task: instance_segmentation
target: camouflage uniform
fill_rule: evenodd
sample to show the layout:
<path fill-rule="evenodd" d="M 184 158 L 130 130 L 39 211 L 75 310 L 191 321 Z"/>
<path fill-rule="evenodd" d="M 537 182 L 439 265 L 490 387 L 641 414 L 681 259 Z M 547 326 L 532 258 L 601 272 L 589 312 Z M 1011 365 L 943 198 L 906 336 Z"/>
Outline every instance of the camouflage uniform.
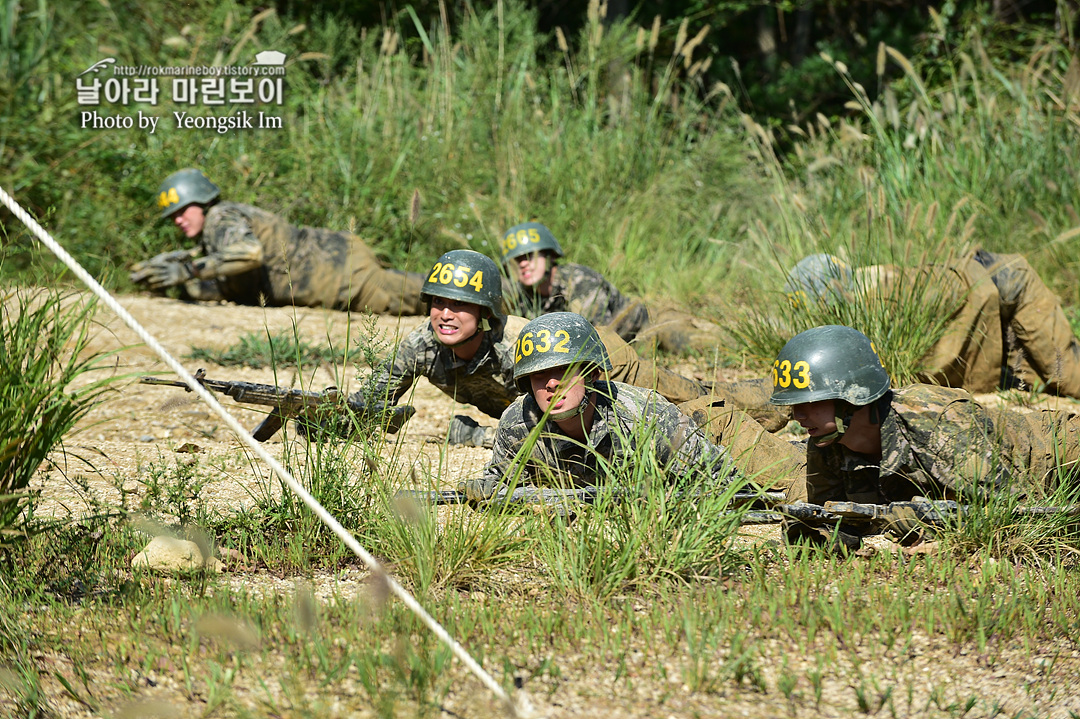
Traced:
<path fill-rule="evenodd" d="M 680 411 L 692 417 L 696 425 L 704 430 L 708 439 L 714 444 L 727 448 L 741 472 L 748 478 L 767 489 L 780 489 L 786 492 L 788 501 L 806 500 L 806 458 L 802 447 L 779 439 L 770 434 L 751 416 L 737 409 L 723 398 L 711 395 L 677 405 Z"/>
<path fill-rule="evenodd" d="M 887 392 L 876 405 L 881 413 L 881 459 L 857 453 L 836 442 L 823 448 L 808 443 L 806 477 L 809 502 L 816 503 L 833 500 L 878 503 L 909 500 L 915 495 L 951 498 L 964 489 L 979 488 L 1021 492 L 1033 498 L 1056 483 L 1058 468 L 1068 468 L 1080 459 L 1080 416 L 1067 412 L 1045 410 L 1026 413 L 981 407 L 965 390 L 918 384 Z"/>
<path fill-rule="evenodd" d="M 857 284 L 879 294 L 889 294 L 898 280 L 909 287 L 917 274 L 930 276 L 919 280 L 924 286 L 940 288 L 946 295 L 945 304 L 955 308 L 942 337 L 923 359 L 924 368 L 919 374 L 920 381 L 979 392 L 994 392 L 1001 384 L 1003 367 L 1012 367 L 1033 387 L 1041 377 L 1049 392 L 1080 398 L 1080 347 L 1056 297 L 1021 254 L 996 254 L 978 250 L 950 263 L 900 271 L 887 267 L 865 268 L 856 272 L 860 279 Z"/>
<path fill-rule="evenodd" d="M 204 255 L 193 262 L 197 279 L 187 282 L 184 289 L 194 299 L 223 299 L 241 304 L 281 306 L 290 305 L 331 308 L 392 314 L 424 314 L 426 309 L 419 297 L 424 275 L 385 269 L 368 246 L 354 235 L 317 228 L 293 226 L 274 214 L 249 205 L 221 202 L 209 207 L 199 241 Z"/>
<path fill-rule="evenodd" d="M 625 466 L 638 451 L 649 451 L 666 471 L 669 479 L 700 480 L 707 478 L 720 486 L 738 476 L 727 450 L 708 441 L 692 419 L 653 391 L 616 382 L 596 382 L 595 386 L 596 408 L 586 447 L 557 431 L 541 432 L 523 469 L 520 483 L 582 487 L 601 484 L 609 473 Z M 481 483 L 509 480 L 515 458 L 543 416 L 532 395 L 521 395 L 500 418 L 492 456 L 483 473 Z"/>
<path fill-rule="evenodd" d="M 490 416 L 499 418 L 520 394 L 514 380 L 515 343 L 521 330 L 529 322 L 524 317 L 492 317 L 492 329 L 485 334 L 475 356 L 469 361 L 459 359 L 450 348 L 439 343 L 428 321 L 417 327 L 399 345 L 393 357 L 376 370 L 353 398 L 369 402 L 396 402 L 409 391 L 416 379 L 423 376 L 457 402 L 473 405 Z M 610 330 L 598 329 L 601 338 L 607 348 L 612 363 L 611 380 L 640 382 L 641 386 L 658 389 L 661 394 L 670 393 L 672 401 L 683 402 L 700 396 L 705 392 L 700 384 L 662 368 L 640 357 Z"/>
<path fill-rule="evenodd" d="M 913 285 L 938 288 L 948 296 L 931 300 L 954 309 L 943 335 L 922 360 L 924 369 L 918 374 L 919 381 L 942 386 L 963 388 L 972 392 L 993 392 L 1001 386 L 1003 367 L 1011 368 L 1032 387 L 1042 378 L 1049 392 L 1080 398 L 1080 348 L 1057 298 L 1020 254 L 995 254 L 979 250 L 949 264 L 905 269 L 885 265 L 856 269 L 854 286 L 883 297 Z M 771 380 L 753 380 L 734 383 L 715 383 L 711 391 L 729 400 L 731 405 L 747 411 L 772 432 L 782 428 L 790 418 L 790 408 L 770 406 Z"/>
<path fill-rule="evenodd" d="M 550 312 L 568 311 L 582 315 L 596 327 L 607 326 L 628 342 L 635 340 L 642 342 L 654 340 L 666 351 L 679 352 L 691 349 L 708 352 L 715 349 L 720 342 L 719 329 L 709 323 L 673 309 L 650 310 L 638 300 L 626 297 L 597 271 L 589 267 L 573 263 L 559 263 L 551 270 L 550 293 L 546 298 L 517 284 L 506 295 L 517 298 L 519 312 L 531 319 Z"/>

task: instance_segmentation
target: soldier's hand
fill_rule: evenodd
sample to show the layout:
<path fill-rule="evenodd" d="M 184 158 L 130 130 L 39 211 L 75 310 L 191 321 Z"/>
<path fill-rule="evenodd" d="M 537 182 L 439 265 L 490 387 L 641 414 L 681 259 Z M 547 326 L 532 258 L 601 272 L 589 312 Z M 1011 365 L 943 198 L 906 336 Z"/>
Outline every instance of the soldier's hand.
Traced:
<path fill-rule="evenodd" d="M 469 503 L 475 505 L 485 504 L 498 494 L 502 490 L 506 490 L 506 485 L 497 479 L 493 478 L 481 478 L 479 479 L 472 479 L 463 481 L 458 484 L 458 491 L 464 493 Z"/>
<path fill-rule="evenodd" d="M 451 421 L 448 436 L 448 445 L 469 446 L 491 448 L 493 445 L 495 432 L 494 428 L 481 426 L 472 418 L 462 415 L 455 415 Z"/>
<path fill-rule="evenodd" d="M 150 289 L 161 289 L 181 284 L 193 278 L 194 270 L 190 262 L 162 261 L 154 258 L 134 265 L 129 276 L 132 283 L 143 285 Z"/>

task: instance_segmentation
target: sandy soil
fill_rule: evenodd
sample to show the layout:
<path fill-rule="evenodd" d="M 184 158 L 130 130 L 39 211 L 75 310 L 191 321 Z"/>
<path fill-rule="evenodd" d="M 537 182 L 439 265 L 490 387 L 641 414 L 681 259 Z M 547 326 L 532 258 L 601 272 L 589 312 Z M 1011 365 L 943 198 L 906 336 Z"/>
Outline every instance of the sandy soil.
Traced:
<path fill-rule="evenodd" d="M 43 495 L 37 513 L 55 516 L 78 516 L 90 510 L 86 490 L 105 505 L 135 507 L 144 488 L 146 468 L 197 455 L 200 466 L 213 475 L 204 496 L 215 507 L 228 511 L 252 502 L 252 486 L 269 473 L 202 403 L 183 390 L 138 384 L 138 375 L 168 373 L 162 361 L 111 313 L 102 309 L 92 349 L 115 352 L 115 372 L 127 376 L 116 383 L 109 400 L 98 405 L 66 439 L 67 454 L 54 453 L 55 467 L 42 469 L 35 486 Z M 364 317 L 337 312 L 297 308 L 259 308 L 185 303 L 157 297 L 122 296 L 122 305 L 192 371 L 199 365 L 184 358 L 194 347 L 226 349 L 246 333 L 291 331 L 294 326 L 308 342 L 352 346 L 363 329 Z M 866 666 L 850 668 L 852 677 L 882 662 L 894 662 L 892 673 L 924 678 L 929 688 L 943 672 L 955 679 L 954 701 L 970 695 L 998 698 L 1009 715 L 1029 710 L 1033 715 L 1066 717 L 1079 710 L 1080 681 L 1061 679 L 1070 674 L 1056 669 L 1054 682 L 1042 677 L 1040 657 L 1018 650 L 1011 659 L 987 667 L 974 656 L 958 656 L 925 637 L 926 649 L 905 657 L 865 656 Z M 555 717 L 588 716 L 689 716 L 714 714 L 718 697 L 689 693 L 679 680 L 664 689 L 645 681 L 626 692 L 607 668 L 591 668 L 587 651 L 563 657 L 564 680 L 540 702 L 540 715 Z M 386 441 L 384 457 L 438 476 L 447 489 L 481 469 L 490 452 L 475 448 L 446 448 L 425 440 L 442 436 L 453 413 L 466 414 L 487 425 L 495 421 L 470 407 L 455 406 L 452 400 L 422 379 L 409 401 L 418 411 L 402 432 Z M 290 369 L 275 376 L 271 369 L 227 368 L 206 365 L 207 376 L 317 389 L 334 384 L 349 392 L 357 383 L 351 369 L 336 378 L 326 366 L 303 378 Z M 765 696 L 739 690 L 720 698 L 726 713 L 748 716 L 788 716 L 796 708 L 776 694 Z M 474 698 L 486 691 L 468 683 L 449 697 L 440 716 L 489 716 L 495 702 L 485 698 L 477 705 Z M 318 597 L 345 599 L 363 585 L 363 572 L 348 570 L 342 575 L 309 578 Z M 252 591 L 290 592 L 294 582 L 253 572 L 225 576 L 223 582 Z M 798 673 L 805 659 L 787 656 L 781 643 L 764 649 L 763 664 L 770 687 L 782 662 Z M 377 328 L 389 342 L 419 324 L 423 318 L 377 318 Z M 255 427 L 263 415 L 225 397 L 222 403 L 247 427 Z M 1069 640 L 1063 646 L 1046 649 L 1080 673 L 1080 657 Z M 279 459 L 286 449 L 303 451 L 303 441 L 290 438 L 288 448 L 281 432 L 264 445 Z M 749 529 L 748 541 L 775 541 L 779 533 L 773 528 Z M 1038 406 L 1080 408 L 1080 402 L 1043 397 Z M 955 711 L 921 711 L 909 704 L 905 715 L 957 715 Z M 161 676 L 161 690 L 148 694 L 170 702 L 169 679 Z M 705 368 L 686 363 L 674 369 L 702 377 Z M 845 710 L 822 708 L 818 716 L 840 716 Z M 997 394 L 979 398 L 988 403 L 1007 401 Z M 58 688 L 55 707 L 70 705 Z M 825 693 L 851 689 L 826 684 Z M 71 714 L 85 716 L 85 709 L 75 704 Z M 897 550 L 884 539 L 879 551 Z M 731 371 L 725 379 L 750 373 Z M 658 691 L 670 697 L 657 704 Z"/>

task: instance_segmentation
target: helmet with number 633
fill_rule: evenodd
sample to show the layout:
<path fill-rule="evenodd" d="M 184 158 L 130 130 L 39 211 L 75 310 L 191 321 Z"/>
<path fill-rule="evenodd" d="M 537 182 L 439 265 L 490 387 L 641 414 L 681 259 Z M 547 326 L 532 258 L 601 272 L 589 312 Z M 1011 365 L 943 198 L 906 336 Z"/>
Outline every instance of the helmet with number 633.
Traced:
<path fill-rule="evenodd" d="M 209 180 L 200 170 L 193 168 L 186 168 L 171 174 L 161 185 L 156 196 L 158 205 L 161 210 L 161 218 L 167 218 L 191 204 L 206 204 L 212 201 L 220 195 L 220 188 Z"/>
<path fill-rule="evenodd" d="M 866 405 L 881 397 L 890 389 L 890 380 L 870 339 L 856 329 L 839 325 L 830 325 L 810 329 L 800 333 L 786 343 L 772 367 L 773 387 L 770 402 L 776 405 L 792 405 L 830 399 L 845 401 L 856 406 Z"/>
<path fill-rule="evenodd" d="M 607 351 L 598 333 L 591 323 L 579 314 L 567 312 L 553 312 L 541 316 L 525 325 L 519 334 L 515 349 L 514 379 L 517 386 L 523 393 L 530 393 L 528 375 L 555 367 L 584 365 L 583 373 L 595 368 L 610 372 L 612 367 Z"/>
<path fill-rule="evenodd" d="M 563 257 L 564 253 L 559 243 L 549 229 L 542 224 L 534 222 L 527 222 L 510 228 L 504 235 L 500 244 L 502 260 L 505 264 L 523 255 L 544 251 L 550 252 L 556 257 Z"/>
<path fill-rule="evenodd" d="M 491 258 L 472 250 L 452 250 L 443 254 L 429 272 L 421 291 L 421 300 L 430 303 L 433 296 L 476 304 L 487 308 L 495 315 L 503 315 L 501 277 L 498 266 Z"/>

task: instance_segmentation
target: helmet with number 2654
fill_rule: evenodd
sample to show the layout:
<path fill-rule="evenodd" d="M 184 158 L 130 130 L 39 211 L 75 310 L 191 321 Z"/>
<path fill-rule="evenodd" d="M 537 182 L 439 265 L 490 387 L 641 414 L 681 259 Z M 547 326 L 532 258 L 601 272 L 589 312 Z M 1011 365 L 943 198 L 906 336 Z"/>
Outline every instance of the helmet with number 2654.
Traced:
<path fill-rule="evenodd" d="M 500 271 L 495 262 L 487 256 L 473 250 L 452 250 L 443 254 L 430 270 L 421 290 L 421 300 L 430 303 L 433 296 L 476 304 L 487 308 L 495 315 L 501 315 L 503 302 Z"/>
<path fill-rule="evenodd" d="M 776 405 L 793 405 L 831 399 L 844 401 L 856 406 L 866 405 L 881 397 L 890 389 L 890 379 L 871 340 L 858 330 L 841 325 L 828 325 L 807 330 L 798 334 L 786 343 L 772 366 L 773 386 L 770 402 Z"/>

